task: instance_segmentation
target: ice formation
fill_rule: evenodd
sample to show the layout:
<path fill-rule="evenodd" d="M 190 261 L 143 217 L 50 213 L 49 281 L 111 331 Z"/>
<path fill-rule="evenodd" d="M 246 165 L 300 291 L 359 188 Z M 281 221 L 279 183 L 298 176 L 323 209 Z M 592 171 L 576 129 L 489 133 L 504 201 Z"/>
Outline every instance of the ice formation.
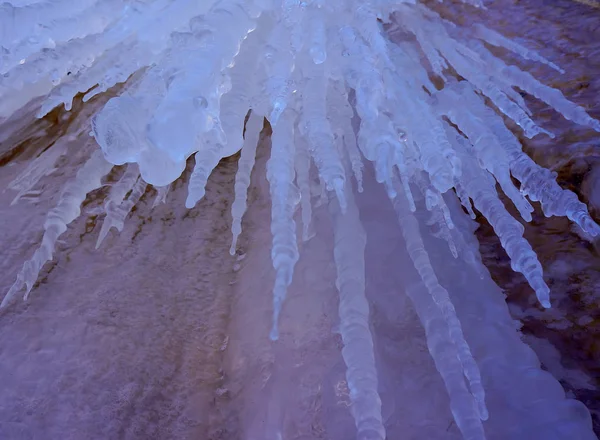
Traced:
<path fill-rule="evenodd" d="M 9 116 L 34 97 L 44 97 L 39 116 L 62 104 L 68 109 L 79 92 L 85 101 L 123 81 L 127 87 L 94 117 L 91 133 L 100 146 L 64 191 L 56 208 L 49 212 L 41 246 L 23 268 L 1 305 L 6 307 L 24 286 L 28 296 L 44 263 L 51 259 L 56 241 L 78 214 L 87 193 L 101 186 L 101 179 L 115 165 L 129 164 L 121 180 L 113 186 L 105 205 L 106 215 L 98 239 L 98 247 L 112 226 L 119 229 L 148 184 L 160 187 L 156 203 L 164 201 L 169 184 L 179 177 L 192 154 L 196 163 L 189 182 L 186 206 L 191 209 L 203 196 L 209 176 L 221 159 L 242 151 L 235 185 L 231 254 L 236 251 L 256 149 L 265 118 L 272 128 L 272 152 L 266 169 L 272 201 L 272 260 L 275 271 L 272 340 L 278 339 L 278 318 L 300 254 L 296 229 L 296 205 L 301 207 L 302 240 L 311 239 L 312 191 L 318 179 L 334 222 L 340 325 L 353 413 L 359 439 L 385 439 L 369 321 L 369 306 L 364 294 L 364 259 L 365 237 L 354 201 L 352 175 L 358 192 L 362 191 L 364 164 L 370 161 L 398 213 L 410 256 L 426 290 L 408 292 L 426 329 L 430 351 L 448 388 L 456 422 L 466 439 L 483 439 L 488 410 L 478 362 L 469 346 L 447 288 L 437 277 L 414 216 L 423 203 L 440 238 L 446 241 L 454 257 L 463 259 L 484 278 L 476 248 L 468 244 L 447 201 L 456 197 L 473 218 L 477 209 L 492 225 L 516 270 L 525 276 L 543 307 L 550 307 L 551 297 L 536 255 L 523 236 L 524 226 L 510 215 L 498 195 L 497 183 L 526 222 L 531 220 L 532 201 L 540 201 L 545 214 L 566 216 L 592 236 L 600 231 L 575 193 L 559 188 L 551 172 L 533 163 L 502 118 L 513 120 L 525 136 L 553 135 L 535 122 L 517 88 L 547 103 L 568 119 L 600 131 L 600 124 L 559 92 L 538 82 L 533 76 L 497 58 L 488 48 L 498 46 L 562 72 L 555 63 L 483 26 L 458 27 L 418 1 L 358 0 L 54 0 L 11 0 L 0 5 L 0 118 Z M 51 169 L 63 150 L 56 148 L 37 159 L 11 187 L 19 192 L 17 199 Z M 591 438 L 591 428 L 582 422 L 579 433 L 551 438 Z M 464 8 L 483 6 L 479 0 L 470 0 Z"/>

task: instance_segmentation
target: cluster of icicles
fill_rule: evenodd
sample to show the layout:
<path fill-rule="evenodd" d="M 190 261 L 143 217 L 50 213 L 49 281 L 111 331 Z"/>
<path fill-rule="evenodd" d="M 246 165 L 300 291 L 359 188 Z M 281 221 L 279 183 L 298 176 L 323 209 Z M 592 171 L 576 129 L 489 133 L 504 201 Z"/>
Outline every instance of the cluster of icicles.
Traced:
<path fill-rule="evenodd" d="M 549 133 L 537 125 L 517 88 L 552 106 L 566 118 L 600 131 L 600 124 L 557 91 L 542 84 L 527 73 L 496 58 L 488 48 L 496 45 L 561 72 L 558 66 L 482 25 L 460 29 L 420 3 L 382 0 L 176 0 L 132 1 L 116 0 L 57 0 L 51 3 L 16 2 L 0 4 L 1 59 L 0 78 L 1 115 L 10 114 L 34 94 L 46 96 L 39 117 L 62 103 L 69 109 L 74 95 L 85 92 L 84 101 L 129 78 L 128 87 L 93 118 L 92 133 L 100 147 L 64 189 L 57 206 L 48 213 L 42 244 L 20 273 L 1 305 L 6 307 L 24 286 L 28 296 L 44 263 L 51 260 L 57 239 L 80 214 L 80 205 L 114 165 L 129 164 L 122 178 L 112 187 L 105 206 L 106 215 L 98 241 L 99 246 L 111 227 L 121 229 L 128 214 L 150 183 L 158 188 L 160 199 L 164 199 L 169 184 L 180 176 L 190 155 L 196 162 L 189 183 L 186 206 L 191 208 L 203 197 L 207 179 L 222 158 L 241 151 L 235 185 L 231 254 L 235 253 L 260 131 L 266 117 L 273 129 L 271 156 L 266 169 L 272 198 L 272 258 L 275 274 L 272 340 L 278 339 L 277 320 L 299 256 L 294 212 L 300 205 L 303 241 L 311 238 L 311 182 L 318 177 L 323 195 L 337 198 L 335 262 L 338 268 L 341 332 L 358 438 L 385 439 L 364 287 L 364 235 L 353 198 L 352 175 L 357 191 L 362 191 L 363 160 L 371 161 L 395 208 L 417 271 L 447 322 L 445 339 L 453 346 L 471 393 L 452 410 L 465 439 L 484 439 L 482 420 L 488 418 L 480 375 L 447 292 L 439 283 L 422 243 L 414 215 L 416 198 L 423 199 L 440 237 L 447 241 L 453 255 L 471 263 L 478 258 L 456 230 L 442 194 L 453 190 L 473 218 L 475 208 L 490 222 L 511 259 L 513 269 L 524 274 L 544 308 L 551 304 L 538 259 L 523 235 L 523 226 L 507 212 L 496 191 L 497 182 L 525 220 L 530 222 L 533 209 L 528 200 L 540 202 L 546 216 L 566 216 L 594 237 L 600 230 L 576 195 L 560 188 L 551 172 L 535 164 L 522 150 L 518 139 L 504 124 L 503 116 L 515 122 L 527 137 Z M 65 150 L 55 147 L 39 157 L 11 187 L 22 195 L 47 173 Z"/>

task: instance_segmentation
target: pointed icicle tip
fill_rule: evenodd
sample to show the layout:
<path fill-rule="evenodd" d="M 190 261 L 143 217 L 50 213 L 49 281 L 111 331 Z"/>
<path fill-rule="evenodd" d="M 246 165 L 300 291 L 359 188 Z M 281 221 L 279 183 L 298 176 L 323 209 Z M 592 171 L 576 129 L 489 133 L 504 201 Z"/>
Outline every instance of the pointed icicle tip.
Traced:
<path fill-rule="evenodd" d="M 274 323 L 269 336 L 271 341 L 277 341 L 279 337 L 278 328 L 277 323 Z"/>
<path fill-rule="evenodd" d="M 191 209 L 195 207 L 199 200 L 203 198 L 204 196 L 204 191 L 200 192 L 202 193 L 196 194 L 196 197 L 192 197 L 190 194 L 186 199 L 186 200 L 185 204 L 186 208 Z"/>
<path fill-rule="evenodd" d="M 343 179 L 339 178 L 333 181 L 333 187 L 337 197 L 340 207 L 342 214 L 345 214 L 347 210 L 347 202 L 344 191 L 344 183 Z"/>

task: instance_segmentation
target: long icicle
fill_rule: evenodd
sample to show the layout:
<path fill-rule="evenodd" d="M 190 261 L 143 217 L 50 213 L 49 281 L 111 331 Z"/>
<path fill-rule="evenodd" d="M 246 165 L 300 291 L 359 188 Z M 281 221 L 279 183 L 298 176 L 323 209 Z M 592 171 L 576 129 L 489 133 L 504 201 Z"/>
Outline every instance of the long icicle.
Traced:
<path fill-rule="evenodd" d="M 473 357 L 468 344 L 463 334 L 462 327 L 448 293 L 446 289 L 440 285 L 422 241 L 417 220 L 410 211 L 404 194 L 400 189 L 400 183 L 394 175 L 394 184 L 398 189 L 398 195 L 393 201 L 394 208 L 396 209 L 408 252 L 415 266 L 429 293 L 440 310 L 448 325 L 450 339 L 456 347 L 458 357 L 463 367 L 464 374 L 469 382 L 471 391 L 478 405 L 479 416 L 483 421 L 489 417 L 485 402 L 485 392 L 482 385 L 480 371 Z"/>
<path fill-rule="evenodd" d="M 273 128 L 271 156 L 267 164 L 267 178 L 269 182 L 272 202 L 271 229 L 273 238 L 271 254 L 274 268 L 276 272 L 275 283 L 273 293 L 273 326 L 270 336 L 271 340 L 277 340 L 279 336 L 278 329 L 278 321 L 280 312 L 287 293 L 287 289 L 291 283 L 295 265 L 299 256 L 296 238 L 296 224 L 293 218 L 295 204 L 298 200 L 298 191 L 294 184 L 294 113 L 287 108 L 283 113 L 277 125 Z"/>
<path fill-rule="evenodd" d="M 357 439 L 362 440 L 384 440 L 386 436 L 381 410 L 381 401 L 378 391 L 378 382 L 371 331 L 369 327 L 369 307 L 365 294 L 365 262 L 364 257 L 366 242 L 366 234 L 361 223 L 350 185 L 346 182 L 345 194 L 346 210 L 344 215 L 337 199 L 332 197 L 329 203 L 329 207 L 334 223 L 334 256 L 337 269 L 336 285 L 340 296 L 339 308 L 340 330 L 344 346 L 341 352 L 347 367 L 346 376 L 352 402 L 352 411 L 357 429 Z"/>
<path fill-rule="evenodd" d="M 244 142 L 238 164 L 238 168 L 235 179 L 234 190 L 235 194 L 233 203 L 231 208 L 232 222 L 231 230 L 232 232 L 232 243 L 230 249 L 230 254 L 234 255 L 236 251 L 237 240 L 242 231 L 242 218 L 247 208 L 247 194 L 250 183 L 251 175 L 255 162 L 257 146 L 259 141 L 260 133 L 264 124 L 264 117 L 253 111 L 252 110 L 246 124 L 246 130 L 244 136 Z"/>

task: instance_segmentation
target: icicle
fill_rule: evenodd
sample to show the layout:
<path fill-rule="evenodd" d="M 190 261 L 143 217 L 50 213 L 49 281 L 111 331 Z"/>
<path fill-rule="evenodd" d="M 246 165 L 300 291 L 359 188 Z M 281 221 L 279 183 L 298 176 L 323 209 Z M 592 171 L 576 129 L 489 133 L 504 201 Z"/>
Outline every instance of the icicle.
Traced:
<path fill-rule="evenodd" d="M 302 103 L 304 111 L 299 128 L 308 141 L 309 149 L 320 175 L 324 180 L 328 191 L 335 191 L 343 211 L 345 208 L 345 198 L 344 191 L 345 173 L 338 152 L 334 145 L 334 136 L 327 118 L 326 102 L 324 98 L 327 94 L 328 81 L 323 66 L 304 62 L 305 88 Z"/>
<path fill-rule="evenodd" d="M 449 331 L 449 337 L 456 348 L 458 357 L 462 365 L 464 374 L 469 382 L 469 387 L 477 404 L 480 420 L 486 420 L 488 416 L 485 400 L 485 393 L 481 381 L 480 372 L 463 334 L 462 327 L 448 293 L 446 289 L 440 285 L 423 244 L 417 220 L 407 209 L 408 205 L 403 193 L 399 192 L 398 196 L 392 201 L 397 212 L 408 252 L 421 278 L 425 284 L 430 295 L 446 321 Z M 470 409 L 466 407 L 457 409 L 458 415 L 464 413 L 467 419 Z M 398 185 L 397 179 L 394 185 Z"/>
<path fill-rule="evenodd" d="M 293 276 L 294 267 L 299 257 L 296 238 L 296 224 L 293 218 L 295 203 L 298 197 L 298 191 L 294 184 L 294 116 L 291 110 L 285 110 L 277 126 L 273 127 L 271 156 L 267 164 L 267 178 L 269 182 L 272 202 L 271 230 L 273 237 L 271 256 L 276 274 L 273 295 L 273 327 L 270 334 L 271 340 L 277 340 L 279 336 L 278 329 L 278 321 L 280 312 Z"/>
<path fill-rule="evenodd" d="M 542 202 L 542 208 L 547 216 L 557 215 L 566 216 L 593 236 L 600 234 L 600 228 L 590 216 L 586 206 L 577 197 L 573 192 L 560 188 L 551 172 L 535 164 L 527 155 L 522 152 L 520 143 L 503 122 L 473 91 L 467 83 L 462 82 L 456 85 L 462 92 L 459 98 L 468 103 L 468 107 L 477 117 L 468 114 L 466 110 L 457 109 L 447 114 L 469 138 L 486 140 L 485 150 L 480 156 L 486 165 L 491 164 L 491 170 L 498 180 L 505 193 L 509 196 L 525 220 L 530 222 L 533 209 L 523 196 L 528 195 L 532 200 Z M 506 173 L 507 164 L 513 176 L 521 182 L 521 193 L 516 190 Z M 464 142 L 463 138 L 451 128 L 447 127 L 448 139 Z M 503 177 L 498 179 L 498 172 Z"/>
<path fill-rule="evenodd" d="M 108 212 L 106 217 L 104 220 L 100 235 L 96 247 L 98 248 L 101 242 L 112 227 L 115 227 L 120 233 L 123 229 L 125 219 L 132 209 L 137 203 L 146 190 L 147 184 L 140 176 L 135 183 L 128 198 L 125 200 L 117 207 Z"/>
<path fill-rule="evenodd" d="M 481 165 L 492 173 L 505 193 L 512 201 L 525 221 L 531 221 L 533 208 L 521 193 L 517 191 L 510 178 L 510 158 L 508 152 L 501 147 L 493 134 L 482 121 L 481 116 L 493 111 L 483 105 L 482 99 L 474 93 L 473 89 L 465 82 L 461 82 L 448 87 L 432 96 L 440 112 L 448 117 L 470 139 L 474 139 L 473 150 L 479 162 L 477 166 Z M 464 141 L 452 127 L 445 125 L 447 137 L 451 142 L 459 142 Z M 470 107 L 457 106 L 456 102 L 468 100 Z M 494 118 L 499 118 L 494 113 Z M 478 110 L 484 111 L 481 114 Z M 477 111 L 476 115 L 472 111 Z"/>
<path fill-rule="evenodd" d="M 560 90 L 554 89 L 543 84 L 533 77 L 530 73 L 522 71 L 518 67 L 509 65 L 492 55 L 483 45 L 479 44 L 471 43 L 471 47 L 478 52 L 485 64 L 486 69 L 486 73 L 491 75 L 516 87 L 544 102 L 561 114 L 566 119 L 585 126 L 589 126 L 596 131 L 600 132 L 600 122 L 594 119 L 581 107 L 567 100 Z"/>
<path fill-rule="evenodd" d="M 352 119 L 354 116 L 354 111 L 348 100 L 348 96 L 345 89 L 344 83 L 340 81 L 330 81 L 328 92 L 328 106 L 336 110 L 330 114 L 331 123 L 334 133 L 338 136 L 342 136 L 345 148 L 343 152 L 338 153 L 341 155 L 346 154 L 350 161 L 352 170 L 354 174 L 359 192 L 363 192 L 362 176 L 363 162 L 356 141 L 356 135 L 352 126 Z"/>
<path fill-rule="evenodd" d="M 257 146 L 259 141 L 260 134 L 264 124 L 264 117 L 252 111 L 246 123 L 246 129 L 244 143 L 238 163 L 238 168 L 235 179 L 234 190 L 235 194 L 234 201 L 231 208 L 232 222 L 232 243 L 230 249 L 230 254 L 235 255 L 237 240 L 242 230 L 242 218 L 246 210 L 247 197 L 247 193 L 250 183 L 251 173 L 254 166 Z"/>
<path fill-rule="evenodd" d="M 434 236 L 443 240 L 447 242 L 449 248 L 454 258 L 458 258 L 458 251 L 449 227 L 442 211 L 439 207 L 432 210 L 431 216 L 426 225 L 433 226 L 437 226 L 437 231 L 432 232 Z"/>
<path fill-rule="evenodd" d="M 394 113 L 396 125 L 407 128 L 406 133 L 418 146 L 420 161 L 424 170 L 428 173 L 435 188 L 441 192 L 445 192 L 453 186 L 454 175 L 459 174 L 460 166 L 456 159 L 451 146 L 445 136 L 443 126 L 440 120 L 425 103 L 428 96 L 412 76 L 406 78 L 399 75 L 400 72 L 389 72 L 387 81 L 390 85 L 390 101 L 402 106 L 406 112 Z M 410 66 L 409 60 L 399 51 L 397 57 L 403 64 Z M 405 148 L 403 144 L 401 150 Z"/>
<path fill-rule="evenodd" d="M 445 77 L 443 71 L 449 67 L 446 61 L 441 55 L 437 48 L 433 45 L 427 32 L 427 28 L 417 21 L 415 21 L 413 16 L 406 14 L 398 14 L 397 18 L 402 24 L 402 26 L 414 34 L 418 41 L 422 50 L 430 64 L 434 73 L 445 80 Z"/>
<path fill-rule="evenodd" d="M 194 168 L 188 183 L 188 195 L 185 204 L 186 208 L 191 209 L 204 197 L 209 176 L 216 167 L 221 159 L 223 146 L 222 139 L 218 139 L 218 134 L 213 130 L 206 136 L 202 149 L 195 154 L 195 163 Z"/>
<path fill-rule="evenodd" d="M 495 183 L 492 177 L 478 166 L 476 160 L 472 157 L 474 147 L 457 137 L 456 149 L 462 154 L 462 158 L 465 164 L 465 171 L 461 180 L 461 184 L 466 190 L 469 196 L 473 201 L 475 206 L 491 224 L 500 240 L 503 247 L 511 259 L 511 266 L 513 270 L 520 272 L 524 275 L 530 285 L 534 290 L 541 305 L 546 308 L 550 308 L 549 289 L 544 280 L 541 266 L 534 252 L 529 244 L 523 237 L 524 227 L 509 214 L 498 197 L 495 187 Z"/>
<path fill-rule="evenodd" d="M 332 200 L 329 204 L 334 223 L 334 237 L 335 241 L 334 254 L 337 270 L 336 286 L 340 296 L 339 308 L 340 324 L 340 332 L 344 345 L 342 353 L 347 369 L 346 376 L 352 402 L 351 408 L 357 429 L 357 439 L 382 440 L 386 438 L 381 411 L 381 400 L 378 393 L 378 380 L 374 356 L 373 343 L 369 321 L 369 307 L 365 294 L 365 266 L 364 255 L 366 243 L 366 235 L 359 218 L 359 214 L 354 201 L 351 188 L 346 184 L 346 213 L 342 212 L 337 201 Z"/>
<path fill-rule="evenodd" d="M 514 160 L 511 169 L 514 175 L 521 183 L 521 190 L 524 194 L 529 196 L 532 201 L 541 201 L 543 213 L 548 217 L 555 215 L 560 216 L 565 216 L 582 228 L 587 233 L 594 237 L 600 235 L 600 227 L 593 219 L 590 215 L 586 205 L 579 200 L 576 194 L 571 191 L 563 189 L 557 184 L 555 175 L 548 170 L 543 168 L 536 164 L 528 157 L 524 153 Z"/>
<path fill-rule="evenodd" d="M 161 186 L 155 188 L 157 192 L 155 199 L 152 205 L 153 209 L 157 207 L 159 204 L 166 203 L 166 199 L 170 188 L 170 185 L 164 185 L 166 186 Z"/>
<path fill-rule="evenodd" d="M 265 69 L 267 73 L 267 79 L 265 85 L 265 93 L 269 98 L 268 120 L 272 126 L 276 125 L 282 113 L 287 107 L 291 91 L 290 84 L 290 76 L 294 66 L 292 55 L 290 48 L 290 36 L 288 31 L 283 22 L 276 24 L 268 40 L 267 47 L 265 54 Z"/>
<path fill-rule="evenodd" d="M 79 170 L 74 179 L 65 186 L 57 206 L 48 213 L 44 226 L 44 233 L 41 244 L 32 257 L 25 264 L 17 276 L 17 280 L 13 284 L 1 303 L 0 308 L 7 306 L 17 292 L 26 286 L 25 300 L 27 300 L 30 292 L 44 264 L 52 259 L 55 245 L 60 235 L 66 231 L 67 225 L 80 216 L 80 207 L 88 193 L 101 186 L 101 178 L 110 171 L 113 166 L 104 159 L 101 151 L 96 150 L 85 164 Z"/>
<path fill-rule="evenodd" d="M 310 173 L 311 159 L 305 139 L 301 136 L 298 130 L 295 130 L 295 136 L 296 156 L 295 161 L 296 181 L 300 191 L 301 203 L 301 214 L 303 229 L 303 241 L 307 241 L 314 235 L 311 231 L 312 215 L 311 190 L 310 187 Z"/>
<path fill-rule="evenodd" d="M 283 19 L 291 34 L 291 47 L 293 52 L 296 53 L 300 52 L 304 44 L 304 30 L 302 26 L 306 9 L 306 3 L 299 0 L 282 0 Z"/>
<path fill-rule="evenodd" d="M 458 183 L 455 186 L 457 195 L 459 198 L 462 205 L 467 211 L 471 219 L 475 220 L 476 216 L 473 210 L 472 204 L 470 199 L 465 189 Z"/>
<path fill-rule="evenodd" d="M 540 55 L 536 52 L 529 49 L 515 42 L 488 28 L 481 24 L 477 23 L 473 26 L 476 36 L 490 44 L 498 47 L 502 47 L 511 51 L 528 60 L 535 61 L 545 64 L 564 75 L 565 71 L 555 64 Z"/>
<path fill-rule="evenodd" d="M 535 124 L 521 107 L 509 99 L 506 95 L 489 76 L 481 72 L 484 64 L 477 53 L 452 38 L 448 33 L 440 20 L 432 21 L 425 19 L 424 12 L 428 9 L 422 6 L 415 8 L 404 6 L 403 10 L 406 15 L 405 20 L 406 24 L 411 23 L 414 32 L 422 32 L 423 29 L 427 30 L 426 38 L 431 41 L 454 69 L 482 93 L 489 98 L 500 111 L 513 120 L 522 128 L 526 136 L 530 138 L 538 134 L 543 133 L 553 137 L 553 135 Z"/>
<path fill-rule="evenodd" d="M 139 170 L 136 164 L 129 164 L 123 175 L 116 184 L 113 185 L 105 203 L 106 216 L 103 222 L 95 247 L 98 249 L 112 226 L 116 227 L 121 232 L 123 221 L 128 212 L 124 212 L 122 207 L 125 198 L 133 189 L 139 177 Z"/>
<path fill-rule="evenodd" d="M 454 419 L 464 438 L 471 440 L 485 440 L 485 435 L 475 400 L 464 383 L 463 368 L 459 360 L 455 345 L 448 342 L 449 327 L 440 310 L 429 295 L 421 290 L 426 290 L 424 286 L 419 284 L 408 287 L 406 293 L 411 300 L 422 324 L 425 329 L 428 349 L 435 363 L 437 369 L 443 379 L 450 398 Z"/>
<path fill-rule="evenodd" d="M 240 47 L 240 53 L 233 59 L 234 66 L 230 67 L 231 85 L 231 90 L 223 95 L 221 101 L 219 117 L 221 121 L 226 139 L 226 144 L 222 155 L 226 157 L 236 153 L 245 145 L 243 134 L 244 124 L 249 108 L 253 108 L 257 114 L 264 115 L 265 113 L 256 108 L 257 95 L 259 91 L 258 84 L 264 80 L 264 69 L 257 68 L 261 58 L 257 55 L 265 41 L 265 36 L 271 25 L 271 19 L 264 13 L 257 22 L 258 28 L 249 34 Z"/>
<path fill-rule="evenodd" d="M 385 86 L 382 79 L 381 70 L 377 65 L 376 59 L 369 49 L 357 35 L 354 29 L 349 26 L 342 26 L 339 31 L 339 35 L 348 55 L 347 67 L 348 71 L 345 76 L 348 86 L 354 88 L 356 95 L 356 111 L 363 121 L 371 121 L 379 116 L 379 108 L 385 95 Z"/>

